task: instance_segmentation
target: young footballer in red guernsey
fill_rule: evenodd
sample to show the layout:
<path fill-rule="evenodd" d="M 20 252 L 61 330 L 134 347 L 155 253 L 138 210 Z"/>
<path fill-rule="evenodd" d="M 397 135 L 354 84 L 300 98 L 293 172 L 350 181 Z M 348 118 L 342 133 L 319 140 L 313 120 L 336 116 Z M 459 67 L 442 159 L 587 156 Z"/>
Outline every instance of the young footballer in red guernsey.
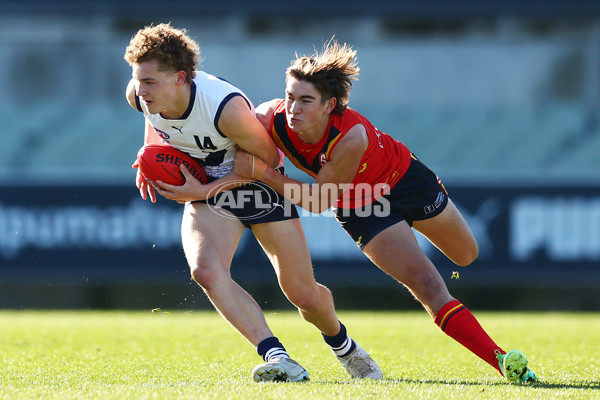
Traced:
<path fill-rule="evenodd" d="M 490 338 L 467 307 L 451 295 L 436 268 L 420 248 L 411 227 L 419 231 L 456 264 L 466 267 L 478 257 L 477 243 L 468 225 L 452 202 L 438 177 L 415 157 L 404 145 L 376 128 L 364 117 L 347 106 L 352 80 L 356 80 L 359 71 L 355 51 L 346 44 L 341 45 L 332 39 L 321 52 L 309 57 L 298 57 L 286 71 L 285 100 L 276 99 L 257 107 L 257 114 L 279 147 L 296 166 L 316 179 L 314 184 L 302 183 L 282 175 L 253 155 L 242 151 L 237 151 L 234 170 L 240 176 L 260 180 L 302 207 L 318 214 L 334 206 L 337 220 L 372 262 L 407 288 L 424 307 L 439 327 L 447 334 L 496 369 L 512 383 L 529 383 L 537 381 L 537 376 L 527 367 L 527 359 L 520 351 L 512 350 L 507 353 Z"/>

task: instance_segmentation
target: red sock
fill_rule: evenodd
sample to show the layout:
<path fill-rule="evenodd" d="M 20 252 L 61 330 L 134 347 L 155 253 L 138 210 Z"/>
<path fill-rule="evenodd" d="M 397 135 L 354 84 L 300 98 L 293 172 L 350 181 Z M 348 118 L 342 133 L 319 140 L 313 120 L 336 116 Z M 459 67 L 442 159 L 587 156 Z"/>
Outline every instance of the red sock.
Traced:
<path fill-rule="evenodd" d="M 496 356 L 495 351 L 505 352 L 498 346 L 495 343 L 484 330 L 470 311 L 462 304 L 457 300 L 452 300 L 441 308 L 435 316 L 434 322 L 448 335 L 495 368 L 501 373 Z"/>

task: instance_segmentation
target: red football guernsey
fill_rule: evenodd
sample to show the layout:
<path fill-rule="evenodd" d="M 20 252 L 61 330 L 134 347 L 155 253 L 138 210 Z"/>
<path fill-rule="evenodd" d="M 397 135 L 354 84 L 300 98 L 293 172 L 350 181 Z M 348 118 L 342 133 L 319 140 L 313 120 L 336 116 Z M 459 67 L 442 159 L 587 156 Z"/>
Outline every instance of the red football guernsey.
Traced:
<path fill-rule="evenodd" d="M 310 144 L 302 142 L 295 133 L 287 126 L 284 100 L 275 109 L 271 122 L 270 132 L 276 144 L 295 166 L 315 178 L 323 164 L 329 161 L 331 152 L 352 127 L 358 124 L 365 126 L 368 138 L 368 147 L 364 153 L 355 176 L 352 182 L 352 188 L 344 193 L 336 202 L 335 206 L 339 208 L 354 208 L 369 204 L 374 200 L 382 195 L 372 188 L 387 183 L 388 189 L 394 186 L 405 173 L 409 166 L 411 157 L 410 151 L 405 145 L 377 129 L 363 116 L 354 110 L 348 108 L 341 114 L 331 114 L 327 132 L 318 143 Z"/>

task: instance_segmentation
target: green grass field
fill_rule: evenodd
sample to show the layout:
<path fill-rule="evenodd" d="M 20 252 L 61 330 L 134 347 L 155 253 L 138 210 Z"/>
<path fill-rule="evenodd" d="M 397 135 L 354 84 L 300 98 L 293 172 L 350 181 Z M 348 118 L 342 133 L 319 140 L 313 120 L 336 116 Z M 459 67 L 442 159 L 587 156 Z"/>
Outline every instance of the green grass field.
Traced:
<path fill-rule="evenodd" d="M 267 319 L 292 356 L 311 372 L 311 381 L 302 383 L 253 383 L 249 372 L 261 361 L 253 348 L 214 311 L 173 312 L 81 311 L 0 311 L 0 399 L 313 399 L 535 399 L 600 399 L 600 315 L 591 313 L 475 313 L 490 335 L 506 350 L 517 347 L 526 354 L 541 383 L 533 387 L 511 386 L 494 370 L 442 333 L 424 312 L 340 312 L 339 316 L 354 337 L 369 351 L 382 367 L 385 377 L 383 381 L 351 381 L 322 340 L 318 331 L 293 312 L 267 312 Z"/>

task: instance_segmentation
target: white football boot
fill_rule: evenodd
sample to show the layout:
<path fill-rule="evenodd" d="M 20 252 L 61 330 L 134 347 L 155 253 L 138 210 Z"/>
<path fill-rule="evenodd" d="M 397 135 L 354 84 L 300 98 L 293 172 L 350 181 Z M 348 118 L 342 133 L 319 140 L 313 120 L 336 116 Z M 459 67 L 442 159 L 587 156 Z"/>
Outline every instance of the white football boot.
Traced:
<path fill-rule="evenodd" d="M 271 381 L 278 382 L 292 382 L 305 381 L 309 380 L 309 374 L 305 369 L 294 360 L 287 358 L 279 358 L 279 359 L 259 365 L 253 369 L 252 374 L 254 382 L 267 382 Z"/>
<path fill-rule="evenodd" d="M 356 341 L 356 347 L 349 355 L 341 357 L 342 356 L 336 356 L 338 360 L 348 372 L 352 378 L 356 378 L 361 379 L 365 378 L 370 379 L 382 379 L 383 377 L 382 370 L 374 360 L 370 356 Z"/>

